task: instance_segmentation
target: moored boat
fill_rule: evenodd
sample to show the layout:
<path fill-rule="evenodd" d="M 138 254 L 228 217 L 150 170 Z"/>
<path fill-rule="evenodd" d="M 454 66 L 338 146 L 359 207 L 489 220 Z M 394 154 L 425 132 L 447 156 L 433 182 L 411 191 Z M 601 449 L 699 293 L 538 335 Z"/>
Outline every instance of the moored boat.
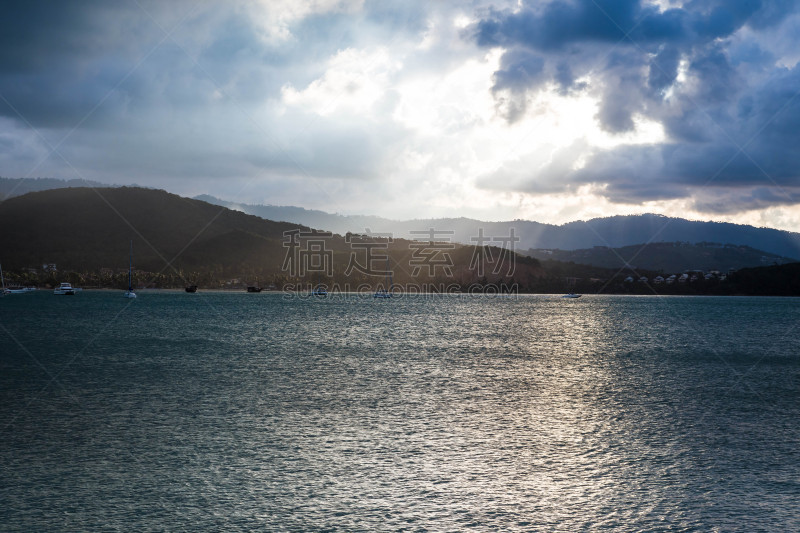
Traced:
<path fill-rule="evenodd" d="M 25 293 L 30 292 L 35 289 L 28 287 L 10 287 L 6 289 L 5 288 L 6 293 L 11 294 L 21 294 Z"/>
<path fill-rule="evenodd" d="M 329 294 L 328 293 L 324 285 L 318 285 L 312 290 L 312 295 L 316 296 L 325 297 Z"/>
<path fill-rule="evenodd" d="M 192 285 L 185 287 L 185 292 L 190 293 L 196 293 L 198 288 L 198 286 L 196 285 Z"/>
<path fill-rule="evenodd" d="M 73 288 L 71 284 L 67 282 L 64 282 L 54 289 L 54 295 L 75 295 L 75 288 Z"/>
<path fill-rule="evenodd" d="M 392 292 L 393 284 L 391 271 L 389 269 L 389 257 L 387 251 L 386 270 L 386 288 L 380 288 L 374 293 L 373 298 L 385 299 L 392 298 Z"/>
<path fill-rule="evenodd" d="M 2 272 L 2 268 L 0 265 L 0 297 L 4 296 L 9 293 L 7 289 L 5 287 L 4 280 Z"/>
<path fill-rule="evenodd" d="M 129 265 L 129 277 L 128 290 L 122 295 L 126 298 L 136 298 L 137 296 L 133 288 L 132 283 L 132 240 L 130 244 Z"/>

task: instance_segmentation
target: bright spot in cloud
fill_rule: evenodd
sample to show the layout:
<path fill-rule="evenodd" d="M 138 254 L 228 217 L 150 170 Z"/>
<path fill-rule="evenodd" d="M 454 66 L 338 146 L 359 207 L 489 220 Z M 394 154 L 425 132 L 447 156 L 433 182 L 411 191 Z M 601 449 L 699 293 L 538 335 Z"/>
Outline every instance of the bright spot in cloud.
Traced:
<path fill-rule="evenodd" d="M 386 92 L 390 85 L 390 76 L 402 68 L 402 63 L 394 58 L 384 47 L 373 51 L 349 49 L 338 52 L 328 63 L 328 68 L 323 77 L 314 81 L 301 91 L 290 85 L 284 86 L 281 92 L 282 100 L 286 105 L 303 108 L 307 112 L 325 116 L 341 111 L 362 115 L 369 114 L 372 107 Z"/>

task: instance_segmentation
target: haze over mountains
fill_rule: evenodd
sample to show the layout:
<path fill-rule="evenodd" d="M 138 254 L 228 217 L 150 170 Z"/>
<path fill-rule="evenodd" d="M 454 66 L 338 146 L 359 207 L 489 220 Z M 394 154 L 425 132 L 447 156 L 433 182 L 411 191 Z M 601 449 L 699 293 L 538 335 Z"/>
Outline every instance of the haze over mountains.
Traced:
<path fill-rule="evenodd" d="M 440 238 L 466 244 L 475 244 L 482 229 L 484 237 L 508 237 L 513 227 L 514 235 L 520 239 L 515 246 L 515 250 L 542 249 L 576 250 L 602 246 L 614 248 L 637 245 L 650 242 L 686 242 L 693 243 L 708 242 L 746 246 L 782 257 L 800 258 L 800 233 L 728 223 L 692 221 L 652 214 L 608 217 L 557 225 L 521 220 L 498 222 L 488 222 L 465 218 L 424 219 L 400 221 L 374 216 L 347 216 L 294 207 L 244 204 L 226 201 L 207 195 L 194 198 L 264 218 L 297 223 L 342 234 L 349 232 L 362 233 L 366 230 L 392 233 L 395 237 L 408 238 L 411 232 L 429 229 L 451 233 L 441 233 Z"/>
<path fill-rule="evenodd" d="M 655 215 L 618 216 L 556 225 L 521 220 L 498 222 L 487 222 L 464 218 L 446 219 L 393 220 L 376 216 L 347 216 L 289 206 L 251 205 L 225 201 L 208 195 L 200 195 L 196 199 L 271 221 L 288 222 L 282 228 L 301 226 L 324 230 L 343 235 L 348 232 L 363 233 L 367 230 L 376 233 L 390 233 L 396 238 L 410 238 L 418 235 L 410 233 L 434 229 L 436 239 L 466 244 L 479 244 L 478 237 L 482 230 L 485 245 L 503 246 L 502 238 L 508 239 L 512 233 L 518 240 L 513 247 L 516 251 L 544 258 L 556 258 L 551 255 L 543 255 L 542 250 L 576 251 L 601 246 L 613 248 L 636 247 L 646 243 L 713 243 L 750 247 L 751 251 L 741 251 L 737 257 L 728 257 L 724 265 L 737 266 L 780 263 L 800 257 L 800 233 L 728 223 L 691 221 Z M 18 196 L 22 191 L 67 188 L 86 185 L 82 180 L 30 179 L 21 180 L 0 178 L 0 194 Z M 665 268 L 666 264 L 658 265 L 658 258 L 665 259 L 655 246 L 649 246 L 654 261 L 646 260 L 641 253 L 633 264 L 648 268 Z M 584 256 L 591 256 L 594 265 L 606 265 L 610 262 L 595 253 L 580 253 Z M 576 254 L 556 253 L 561 260 L 581 262 Z M 191 200 L 175 196 L 188 206 Z M 156 208 L 148 207 L 148 211 L 154 216 Z M 88 186 L 97 187 L 102 184 L 92 182 Z M 634 253 L 621 252 L 626 258 Z M 279 231 L 270 238 L 279 239 Z M 218 230 L 209 229 L 209 236 Z M 762 261 L 762 251 L 768 258 Z M 246 234 L 258 233 L 247 229 Z M 706 252 L 697 250 L 695 256 Z"/>

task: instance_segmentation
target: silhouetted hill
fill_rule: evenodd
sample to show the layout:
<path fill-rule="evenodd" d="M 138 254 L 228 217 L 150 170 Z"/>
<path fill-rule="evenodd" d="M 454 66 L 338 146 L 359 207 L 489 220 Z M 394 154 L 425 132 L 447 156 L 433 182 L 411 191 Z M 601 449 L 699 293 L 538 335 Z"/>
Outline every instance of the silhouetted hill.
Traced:
<path fill-rule="evenodd" d="M 0 205 L 0 246 L 4 266 L 9 269 L 40 266 L 45 263 L 56 263 L 59 269 L 94 269 L 124 266 L 129 241 L 133 240 L 135 267 L 148 271 L 162 271 L 170 262 L 178 268 L 216 267 L 227 270 L 252 260 L 272 264 L 271 257 L 279 263 L 283 248 L 281 243 L 283 231 L 295 228 L 296 224 L 278 223 L 157 190 L 122 187 L 118 188 L 65 188 L 31 193 L 4 201 Z M 232 246 L 243 241 L 246 245 Z"/>
<path fill-rule="evenodd" d="M 621 247 L 650 242 L 681 242 L 698 243 L 705 242 L 731 244 L 747 246 L 773 254 L 786 257 L 800 257 L 800 234 L 780 230 L 728 223 L 694 221 L 651 214 L 630 216 L 616 216 L 573 222 L 560 226 L 562 233 L 561 246 L 554 246 L 564 249 L 588 248 L 594 246 Z M 544 248 L 550 246 L 538 246 Z"/>
<path fill-rule="evenodd" d="M 684 242 L 654 242 L 649 244 L 642 244 L 617 248 L 599 247 L 576 250 L 547 250 L 541 249 L 529 250 L 528 254 L 541 260 L 549 259 L 617 269 L 627 266 L 639 269 L 677 273 L 689 270 L 717 270 L 723 272 L 734 269 L 795 262 L 796 259 L 779 256 L 746 246 L 728 244 L 706 243 L 691 244 Z"/>
<path fill-rule="evenodd" d="M 390 243 L 374 237 L 330 235 L 318 238 L 306 234 L 290 254 L 297 269 L 284 269 L 290 249 L 286 232 L 310 232 L 309 228 L 294 223 L 276 222 L 193 199 L 185 198 L 159 190 L 122 187 L 118 188 L 68 188 L 29 193 L 0 203 L 0 258 L 5 269 L 18 273 L 53 262 L 60 271 L 94 272 L 91 277 L 93 285 L 107 283 L 94 274 L 100 271 L 127 269 L 129 241 L 133 241 L 133 263 L 137 270 L 153 273 L 176 274 L 178 280 L 206 280 L 207 286 L 218 286 L 221 280 L 237 277 L 265 280 L 323 281 L 371 285 L 385 280 L 385 274 L 375 277 L 374 270 L 384 270 L 384 259 L 388 248 L 396 283 L 452 283 L 468 285 L 483 277 L 473 266 L 476 248 L 457 245 L 440 246 L 432 253 L 437 246 L 397 239 Z M 527 282 L 545 274 L 536 259 L 506 254 L 497 249 L 487 251 L 492 258 L 486 266 L 493 282 L 508 282 L 514 275 L 516 281 Z M 332 266 L 332 274 L 327 276 L 314 273 L 312 268 L 300 266 L 323 256 Z M 359 270 L 353 259 L 367 265 L 367 249 L 377 249 L 369 266 Z M 428 268 L 426 261 L 438 262 L 446 258 L 447 268 Z M 177 283 L 174 278 L 161 285 Z M 15 282 L 25 281 L 17 275 Z M 325 250 L 317 254 L 315 247 Z M 374 256 L 381 257 L 378 265 Z"/>
<path fill-rule="evenodd" d="M 743 269 L 729 276 L 727 290 L 729 294 L 777 296 L 800 296 L 800 262 L 790 264 L 756 268 Z"/>
<path fill-rule="evenodd" d="M 604 246 L 615 248 L 651 242 L 686 242 L 690 243 L 711 242 L 747 246 L 778 256 L 800 258 L 800 233 L 728 223 L 692 221 L 652 214 L 607 217 L 556 225 L 524 220 L 489 222 L 465 218 L 420 219 L 400 221 L 374 216 L 346 216 L 293 207 L 254 205 L 229 202 L 205 195 L 199 199 L 265 218 L 297 223 L 338 233 L 371 231 L 392 233 L 396 238 L 408 238 L 412 232 L 434 228 L 453 241 L 465 244 L 475 244 L 480 232 L 489 237 L 509 237 L 512 229 L 519 240 L 516 245 L 517 250 L 558 248 L 564 250 L 573 250 Z"/>
<path fill-rule="evenodd" d="M 563 256 L 549 256 L 546 261 L 506 254 L 494 246 L 481 249 L 438 242 L 438 251 L 449 257 L 448 275 L 441 269 L 431 272 L 424 263 L 429 259 L 440 260 L 443 256 L 431 253 L 428 244 L 396 238 L 390 243 L 375 237 L 354 235 L 332 235 L 324 238 L 333 269 L 332 276 L 304 273 L 294 274 L 282 268 L 288 256 L 286 232 L 310 230 L 295 223 L 277 222 L 158 190 L 124 187 L 116 188 L 65 188 L 26 194 L 0 203 L 0 261 L 16 282 L 52 283 L 56 278 L 26 273 L 27 267 L 40 268 L 45 263 L 56 263 L 60 272 L 86 273 L 70 279 L 93 286 L 115 286 L 126 279 L 129 240 L 134 242 L 134 268 L 149 273 L 140 281 L 158 286 L 175 286 L 187 280 L 218 288 L 233 278 L 290 284 L 320 282 L 373 286 L 385 279 L 354 268 L 353 258 L 378 244 L 378 265 L 373 260 L 372 269 L 383 268 L 385 253 L 388 248 L 395 283 L 443 283 L 466 287 L 473 284 L 501 286 L 518 283 L 522 291 L 559 292 L 573 287 L 585 292 L 652 292 L 648 285 L 624 283 L 627 271 L 578 264 L 582 252 L 608 258 L 610 250 L 599 248 Z M 664 243 L 624 248 L 615 251 L 641 268 L 638 274 L 652 277 L 655 270 L 685 270 L 686 260 L 696 269 L 737 268 L 737 262 L 778 262 L 786 260 L 748 247 L 705 244 Z M 715 280 L 658 288 L 668 293 L 693 294 L 788 294 L 797 283 L 795 267 L 784 265 L 788 268 L 743 270 L 729 283 Z M 492 257 L 483 274 L 474 269 L 477 256 Z M 310 249 L 305 244 L 296 259 L 304 261 L 303 254 Z M 425 229 L 425 221 L 413 221 L 416 229 Z M 503 231 L 491 225 L 485 234 Z"/>

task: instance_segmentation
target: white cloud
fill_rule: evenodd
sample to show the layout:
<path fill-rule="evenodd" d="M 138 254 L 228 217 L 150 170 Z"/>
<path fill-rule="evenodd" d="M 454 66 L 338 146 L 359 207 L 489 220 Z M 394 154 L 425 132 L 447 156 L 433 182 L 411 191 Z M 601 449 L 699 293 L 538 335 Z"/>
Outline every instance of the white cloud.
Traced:
<path fill-rule="evenodd" d="M 254 23 L 267 43 L 276 43 L 288 40 L 293 37 L 291 29 L 292 24 L 312 14 L 341 13 L 355 13 L 363 7 L 363 0 L 260 0 L 249 5 L 249 11 Z"/>
<path fill-rule="evenodd" d="M 618 71 L 604 70 L 612 55 L 586 60 L 576 47 L 558 84 L 552 74 L 564 66 L 553 63 L 531 90 L 493 89 L 504 49 L 499 46 L 479 47 L 468 34 L 489 6 L 484 0 L 462 3 L 421 2 L 365 4 L 362 0 L 268 0 L 200 8 L 184 20 L 184 11 L 162 4 L 153 12 L 166 30 L 181 22 L 169 39 L 138 9 L 125 11 L 126 17 L 107 16 L 115 31 L 104 36 L 104 47 L 89 47 L 77 58 L 61 57 L 52 46 L 32 50 L 23 68 L 36 71 L 43 54 L 53 54 L 41 64 L 80 73 L 82 85 L 56 68 L 44 68 L 28 85 L 49 88 L 30 97 L 29 108 L 51 121 L 40 129 L 56 143 L 106 94 L 111 94 L 59 148 L 72 165 L 89 179 L 118 183 L 139 183 L 187 193 L 207 192 L 240 201 L 292 204 L 347 213 L 371 213 L 405 218 L 438 215 L 507 219 L 522 217 L 555 222 L 610 214 L 655 211 L 667 214 L 701 214 L 692 196 L 659 200 L 655 193 L 637 204 L 623 194 L 610 201 L 613 188 L 594 156 L 606 154 L 607 169 L 629 172 L 629 183 L 658 186 L 656 172 L 647 174 L 663 155 L 653 148 L 669 142 L 667 124 L 688 116 L 687 130 L 709 130 L 707 117 L 688 115 L 705 85 L 684 49 L 676 77 L 652 103 L 626 89 L 625 83 L 647 78 L 646 68 L 626 79 L 628 56 L 620 55 Z M 746 79 L 766 81 L 774 73 L 758 53 L 768 54 L 776 65 L 795 66 L 800 16 L 788 17 L 770 36 L 746 26 L 721 45 Z M 49 152 L 32 130 L 7 114 L 0 121 L 0 162 L 5 176 L 20 177 L 35 169 L 35 175 L 74 178 L 71 167 Z M 772 224 L 794 224 L 800 217 L 795 207 L 769 206 L 769 196 L 753 196 L 764 206 L 723 216 Z M 625 105 L 627 97 L 636 99 L 629 108 L 633 128 L 615 135 L 601 128 L 597 117 L 607 99 Z M 21 87 L 12 71 L 0 74 L 5 87 Z M 512 125 L 504 118 L 515 104 L 525 110 Z M 662 10 L 682 5 L 675 0 L 652 0 Z M 7 98 L 24 100 L 28 92 L 5 92 Z M 722 109 L 720 113 L 747 112 L 747 107 Z M 593 179 L 569 181 L 579 172 Z M 747 195 L 731 195 L 743 203 Z M 689 191 L 678 183 L 672 190 Z"/>
<path fill-rule="evenodd" d="M 337 112 L 345 112 L 363 116 L 371 113 L 371 109 L 391 88 L 392 76 L 402 68 L 402 63 L 383 47 L 373 51 L 348 49 L 339 52 L 329 60 L 327 70 L 322 77 L 310 83 L 306 88 L 299 90 L 291 85 L 284 86 L 281 92 L 282 101 L 285 105 L 301 108 L 308 112 L 315 113 L 321 116 L 327 116 Z"/>

